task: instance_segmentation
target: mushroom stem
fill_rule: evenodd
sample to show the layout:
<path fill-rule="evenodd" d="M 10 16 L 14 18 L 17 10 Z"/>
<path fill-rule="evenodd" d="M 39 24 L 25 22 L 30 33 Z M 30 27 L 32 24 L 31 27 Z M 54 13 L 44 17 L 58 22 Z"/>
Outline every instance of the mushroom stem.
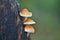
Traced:
<path fill-rule="evenodd" d="M 31 36 L 30 35 L 29 31 L 27 34 L 27 37 Z"/>
<path fill-rule="evenodd" d="M 27 19 L 27 17 L 25 17 L 24 21 L 28 20 Z"/>

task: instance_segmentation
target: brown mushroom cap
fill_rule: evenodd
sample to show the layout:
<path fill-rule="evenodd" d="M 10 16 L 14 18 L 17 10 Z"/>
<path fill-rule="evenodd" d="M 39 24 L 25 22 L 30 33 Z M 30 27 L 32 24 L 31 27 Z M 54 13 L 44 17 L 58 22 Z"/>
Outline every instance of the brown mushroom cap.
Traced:
<path fill-rule="evenodd" d="M 32 12 L 30 12 L 26 9 L 24 9 L 20 12 L 20 16 L 27 17 L 31 17 L 32 16 Z"/>
<path fill-rule="evenodd" d="M 26 24 L 35 24 L 35 20 L 34 22 L 32 19 L 28 19 L 23 23 Z"/>
<path fill-rule="evenodd" d="M 33 33 L 35 32 L 35 30 L 32 26 L 28 25 L 26 26 L 25 26 L 24 30 L 26 31 L 24 32 Z"/>

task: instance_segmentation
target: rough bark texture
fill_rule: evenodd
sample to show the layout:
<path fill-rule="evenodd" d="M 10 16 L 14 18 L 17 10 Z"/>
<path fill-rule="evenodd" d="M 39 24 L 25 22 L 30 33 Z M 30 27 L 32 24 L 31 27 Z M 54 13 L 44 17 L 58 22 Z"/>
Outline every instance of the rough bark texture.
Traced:
<path fill-rule="evenodd" d="M 21 20 L 22 16 L 21 18 L 18 13 L 20 12 L 20 7 L 17 1 L 18 0 L 0 0 L 0 40 L 27 40 L 26 33 L 24 31 L 23 26 L 23 22 L 22 24 Z M 22 21 L 24 19 L 23 17 Z M 19 35 L 20 35 L 20 36 L 19 37 Z M 26 38 L 25 39 L 25 37 L 26 37 Z"/>

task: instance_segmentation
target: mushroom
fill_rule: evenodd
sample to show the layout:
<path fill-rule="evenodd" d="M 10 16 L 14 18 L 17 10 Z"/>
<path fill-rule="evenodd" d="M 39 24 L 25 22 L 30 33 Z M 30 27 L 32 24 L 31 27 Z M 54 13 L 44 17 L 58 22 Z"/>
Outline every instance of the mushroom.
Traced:
<path fill-rule="evenodd" d="M 30 12 L 26 9 L 23 9 L 20 13 L 21 16 L 26 17 L 31 17 L 32 16 L 32 12 Z"/>
<path fill-rule="evenodd" d="M 27 17 L 31 17 L 32 16 L 32 12 L 30 12 L 26 9 L 24 9 L 20 12 L 20 16 L 25 17 L 25 18 L 24 22 L 27 18 Z"/>
<path fill-rule="evenodd" d="M 30 26 L 31 25 L 26 25 L 24 29 L 25 32 L 27 32 L 27 37 L 31 34 L 29 33 L 34 33 L 35 31 L 34 27 Z"/>
<path fill-rule="evenodd" d="M 23 23 L 28 25 L 31 24 L 35 24 L 36 22 L 31 19 L 28 19 Z"/>

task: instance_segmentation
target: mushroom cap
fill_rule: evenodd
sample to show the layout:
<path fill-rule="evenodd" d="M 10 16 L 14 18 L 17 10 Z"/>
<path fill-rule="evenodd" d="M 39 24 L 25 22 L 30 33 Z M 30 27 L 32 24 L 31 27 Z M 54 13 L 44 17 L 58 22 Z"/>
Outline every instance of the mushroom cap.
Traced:
<path fill-rule="evenodd" d="M 20 16 L 27 17 L 31 17 L 32 16 L 32 12 L 30 12 L 26 9 L 24 9 L 20 12 Z"/>
<path fill-rule="evenodd" d="M 24 30 L 26 31 L 24 32 L 32 33 L 36 32 L 35 31 L 34 27 L 29 25 L 28 25 L 26 26 L 25 26 Z"/>
<path fill-rule="evenodd" d="M 35 24 L 36 22 L 31 19 L 27 19 L 24 23 L 25 24 Z"/>

